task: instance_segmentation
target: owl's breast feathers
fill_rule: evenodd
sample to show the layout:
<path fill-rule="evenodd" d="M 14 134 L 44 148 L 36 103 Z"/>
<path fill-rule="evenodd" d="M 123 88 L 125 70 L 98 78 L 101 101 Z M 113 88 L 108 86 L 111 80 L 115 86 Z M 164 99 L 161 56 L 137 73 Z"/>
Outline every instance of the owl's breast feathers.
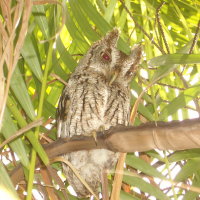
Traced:
<path fill-rule="evenodd" d="M 89 135 L 93 131 L 98 129 L 99 127 L 103 125 L 104 121 L 104 113 L 108 96 L 108 91 L 105 85 L 105 80 L 101 77 L 95 77 L 92 75 L 85 72 L 84 73 L 76 73 L 69 79 L 68 84 L 64 90 L 61 98 L 59 103 L 58 112 L 58 118 L 57 122 L 58 130 L 58 136 L 63 137 L 70 137 L 74 135 L 82 135 L 80 134 Z"/>

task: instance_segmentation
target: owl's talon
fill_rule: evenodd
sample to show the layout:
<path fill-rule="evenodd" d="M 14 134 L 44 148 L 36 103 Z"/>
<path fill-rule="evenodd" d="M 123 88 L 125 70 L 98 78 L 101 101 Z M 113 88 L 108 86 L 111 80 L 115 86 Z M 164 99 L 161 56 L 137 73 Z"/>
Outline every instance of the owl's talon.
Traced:
<path fill-rule="evenodd" d="M 97 132 L 103 132 L 105 129 L 103 125 L 99 127 L 97 131 L 93 130 L 91 133 L 91 134 L 93 137 L 95 141 L 95 142 L 97 146 Z"/>
<path fill-rule="evenodd" d="M 96 144 L 97 146 L 97 132 L 96 131 L 92 131 L 92 135 L 94 138 Z"/>
<path fill-rule="evenodd" d="M 101 125 L 98 130 L 98 131 L 103 132 L 105 131 L 105 129 L 104 125 Z"/>

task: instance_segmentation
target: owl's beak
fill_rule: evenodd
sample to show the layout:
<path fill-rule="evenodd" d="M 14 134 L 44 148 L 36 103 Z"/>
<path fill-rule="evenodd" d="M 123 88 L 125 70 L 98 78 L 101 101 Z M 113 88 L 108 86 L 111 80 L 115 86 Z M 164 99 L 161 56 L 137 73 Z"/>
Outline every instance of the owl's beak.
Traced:
<path fill-rule="evenodd" d="M 109 83 L 109 86 L 112 85 L 112 84 L 116 79 L 118 77 L 119 73 L 118 71 L 115 71 L 113 75 L 112 74 L 111 79 Z"/>

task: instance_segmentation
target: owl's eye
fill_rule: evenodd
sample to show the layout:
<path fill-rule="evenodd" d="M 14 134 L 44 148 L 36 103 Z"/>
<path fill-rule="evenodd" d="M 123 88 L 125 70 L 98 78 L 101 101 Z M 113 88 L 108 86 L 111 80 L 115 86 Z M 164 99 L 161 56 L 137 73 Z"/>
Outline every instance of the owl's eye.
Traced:
<path fill-rule="evenodd" d="M 110 54 L 106 52 L 102 52 L 101 55 L 104 60 L 109 61 L 111 60 L 111 58 Z"/>

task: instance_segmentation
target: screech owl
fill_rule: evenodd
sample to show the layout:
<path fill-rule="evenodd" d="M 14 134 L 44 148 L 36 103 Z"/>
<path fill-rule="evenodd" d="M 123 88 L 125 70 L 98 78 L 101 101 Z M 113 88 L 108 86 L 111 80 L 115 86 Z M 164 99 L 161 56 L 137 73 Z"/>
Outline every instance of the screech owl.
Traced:
<path fill-rule="evenodd" d="M 91 136 L 92 132 L 96 131 L 103 127 L 106 130 L 118 124 L 128 125 L 130 109 L 130 91 L 129 84 L 133 76 L 141 57 L 141 47 L 137 46 L 133 49 L 131 51 L 130 55 L 127 55 L 117 49 L 116 45 L 119 37 L 119 31 L 115 28 L 100 40 L 94 43 L 83 58 L 81 60 L 75 71 L 71 76 L 60 98 L 57 113 L 57 131 L 58 137 L 64 138 L 79 135 Z M 118 157 L 118 153 L 103 149 L 97 149 L 99 150 L 81 151 L 74 152 L 64 155 L 78 171 L 82 178 L 88 183 L 95 193 L 97 193 L 101 177 L 102 169 L 112 169 L 116 164 Z M 63 170 L 66 175 L 68 183 L 73 187 L 79 197 L 86 197 L 90 196 L 90 193 L 67 165 L 63 165 Z"/>

